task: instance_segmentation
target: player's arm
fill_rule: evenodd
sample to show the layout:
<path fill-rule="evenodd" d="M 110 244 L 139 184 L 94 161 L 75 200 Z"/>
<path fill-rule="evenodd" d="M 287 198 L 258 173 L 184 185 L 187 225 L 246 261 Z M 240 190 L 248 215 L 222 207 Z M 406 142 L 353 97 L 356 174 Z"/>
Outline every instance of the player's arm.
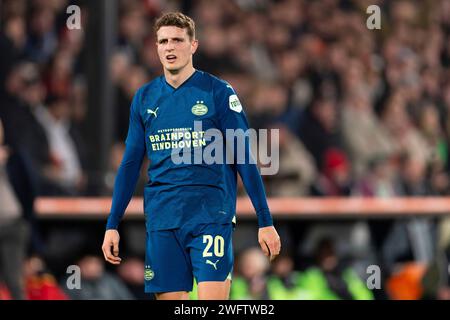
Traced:
<path fill-rule="evenodd" d="M 113 192 L 111 210 L 107 222 L 105 235 L 102 250 L 104 254 L 105 260 L 113 264 L 119 264 L 121 260 L 119 256 L 119 243 L 120 237 L 117 229 L 127 207 L 133 195 L 140 172 L 140 170 L 145 153 L 145 139 L 144 128 L 139 113 L 139 90 L 135 96 L 131 105 L 129 126 L 125 150 L 123 157 L 116 176 Z"/>
<path fill-rule="evenodd" d="M 280 237 L 273 225 L 273 220 L 268 206 L 263 182 L 255 161 L 252 156 L 250 148 L 250 141 L 248 137 L 245 138 L 245 147 L 240 149 L 245 151 L 245 163 L 238 163 L 237 158 L 237 144 L 234 140 L 234 160 L 238 171 L 248 195 L 255 209 L 257 215 L 259 228 L 258 236 L 258 240 L 262 249 L 266 256 L 269 256 L 271 260 L 279 254 L 281 247 Z M 222 85 L 215 88 L 215 96 L 216 102 L 219 107 L 219 120 L 222 133 L 225 135 L 227 129 L 241 129 L 245 132 L 249 129 L 248 122 L 241 104 L 236 94 L 230 85 Z"/>

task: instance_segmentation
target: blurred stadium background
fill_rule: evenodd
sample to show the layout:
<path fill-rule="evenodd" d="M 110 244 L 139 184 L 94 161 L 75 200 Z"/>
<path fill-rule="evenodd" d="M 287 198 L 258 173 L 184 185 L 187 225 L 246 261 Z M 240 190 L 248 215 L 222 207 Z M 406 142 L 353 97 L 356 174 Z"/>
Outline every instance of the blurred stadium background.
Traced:
<path fill-rule="evenodd" d="M 231 296 L 235 299 L 450 299 L 449 277 L 450 211 L 449 149 L 450 135 L 450 0 L 216 0 L 212 1 L 114 0 L 76 1 L 60 0 L 0 0 L 0 116 L 4 129 L 4 144 L 0 150 L 0 299 L 153 299 L 143 293 L 145 231 L 139 201 L 146 178 L 144 169 L 136 193 L 136 202 L 120 227 L 122 266 L 114 267 L 104 264 L 100 248 L 115 175 L 123 152 L 131 97 L 139 87 L 161 73 L 151 23 L 163 12 L 179 10 L 195 18 L 200 46 L 194 58 L 194 66 L 228 80 L 238 92 L 253 128 L 280 128 L 280 169 L 277 175 L 264 177 L 267 194 L 283 243 L 282 255 L 270 265 L 257 249 L 257 222 L 246 198 L 239 199 L 238 225 L 234 237 L 236 264 Z M 366 8 L 373 3 L 381 7 L 381 30 L 368 30 Z M 81 30 L 69 30 L 66 25 L 68 5 L 81 7 Z M 82 290 L 67 290 L 68 265 L 80 266 Z M 366 280 L 375 284 L 371 265 L 380 266 L 380 290 L 368 290 Z M 26 292 L 23 296 L 13 279 L 22 266 Z M 11 265 L 12 255 L 23 261 L 23 265 Z"/>

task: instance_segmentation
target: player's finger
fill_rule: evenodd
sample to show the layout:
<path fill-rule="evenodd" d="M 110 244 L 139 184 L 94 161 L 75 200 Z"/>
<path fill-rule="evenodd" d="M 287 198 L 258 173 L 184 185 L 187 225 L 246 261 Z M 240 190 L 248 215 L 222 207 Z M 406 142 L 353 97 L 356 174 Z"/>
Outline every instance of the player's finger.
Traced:
<path fill-rule="evenodd" d="M 262 250 L 265 256 L 269 256 L 270 254 L 269 250 L 266 243 L 267 242 L 261 241 L 260 244 Z"/>
<path fill-rule="evenodd" d="M 120 261 L 116 261 L 109 259 L 107 259 L 107 263 L 108 262 L 114 265 L 119 265 L 120 263 Z"/>
<path fill-rule="evenodd" d="M 118 264 L 121 262 L 119 261 L 114 260 L 114 258 L 110 253 L 109 255 L 107 249 L 105 249 L 103 250 L 104 256 L 106 261 L 112 264 Z"/>
<path fill-rule="evenodd" d="M 281 242 L 279 236 L 275 241 L 274 248 L 275 246 L 275 250 L 274 252 L 278 255 L 280 253 L 281 249 Z"/>
<path fill-rule="evenodd" d="M 120 264 L 121 260 L 121 259 L 110 254 L 110 255 L 107 256 L 107 261 L 112 264 Z"/>
<path fill-rule="evenodd" d="M 270 261 L 272 261 L 278 254 L 278 250 L 277 252 L 275 242 L 271 241 L 267 243 L 269 249 L 270 255 Z"/>
<path fill-rule="evenodd" d="M 268 253 L 269 261 L 272 261 L 273 259 L 273 249 L 269 243 L 268 242 L 264 243 L 266 244 L 266 246 Z"/>
<path fill-rule="evenodd" d="M 107 260 L 106 252 L 105 249 L 104 244 L 101 248 L 102 250 L 103 256 L 104 254 L 104 259 Z"/>
<path fill-rule="evenodd" d="M 111 246 L 105 246 L 104 245 L 103 250 L 105 257 L 106 261 L 113 264 L 119 264 L 121 260 L 119 257 L 115 257 L 111 252 Z"/>
<path fill-rule="evenodd" d="M 119 253 L 119 246 L 118 242 L 114 241 L 116 242 L 113 242 L 113 255 L 116 257 L 118 257 Z"/>
<path fill-rule="evenodd" d="M 107 261 L 112 264 L 117 265 L 121 264 L 120 263 L 120 261 L 117 261 L 109 259 Z"/>
<path fill-rule="evenodd" d="M 111 248 L 110 247 L 109 254 L 107 255 L 108 259 L 111 259 L 109 260 L 113 261 L 117 263 L 120 263 L 121 259 L 121 258 L 115 255 L 116 254 L 111 252 Z"/>

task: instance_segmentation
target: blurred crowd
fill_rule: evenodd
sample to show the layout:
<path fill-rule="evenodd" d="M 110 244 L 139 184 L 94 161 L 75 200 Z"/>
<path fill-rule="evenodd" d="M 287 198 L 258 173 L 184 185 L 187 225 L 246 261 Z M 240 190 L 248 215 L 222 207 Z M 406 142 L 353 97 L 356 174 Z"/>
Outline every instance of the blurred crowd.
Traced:
<path fill-rule="evenodd" d="M 227 80 L 235 89 L 243 104 L 251 126 L 257 129 L 279 129 L 279 173 L 264 178 L 268 196 L 357 196 L 378 197 L 450 195 L 450 0 L 214 0 L 169 1 L 157 0 L 118 0 L 116 40 L 109 64 L 110 79 L 114 86 L 113 134 L 106 174 L 102 178 L 88 170 L 87 162 L 95 155 L 88 155 L 89 138 L 81 130 L 87 121 L 88 100 L 87 71 L 86 38 L 90 6 L 88 1 L 50 0 L 2 0 L 0 8 L 0 119 L 4 133 L 0 133 L 0 201 L 4 210 L 0 210 L 0 258 L 11 251 L 24 253 L 16 255 L 16 263 L 25 260 L 26 241 L 31 241 L 35 260 L 27 262 L 24 275 L 44 275 L 45 263 L 38 254 L 45 254 L 32 207 L 35 196 L 111 195 L 115 175 L 123 154 L 131 101 L 136 89 L 162 73 L 156 50 L 152 23 L 164 11 L 182 10 L 195 20 L 199 48 L 194 57 L 194 66 Z M 232 298 L 312 297 L 309 285 L 323 283 L 320 298 L 374 298 L 361 284 L 362 276 L 327 257 L 335 255 L 330 241 L 318 241 L 314 262 L 299 273 L 296 260 L 304 252 L 291 244 L 292 254 L 280 257 L 271 270 L 254 250 L 240 257 Z M 430 218 L 409 220 L 398 223 L 388 220 L 373 221 L 358 229 L 371 235 L 370 246 L 374 247 L 373 261 L 389 270 L 384 280 L 401 292 L 405 281 L 394 266 L 399 256 L 411 261 L 414 253 L 407 239 L 419 239 L 430 255 L 421 258 L 429 265 L 436 264 L 438 271 L 417 265 L 401 270 L 412 274 L 416 284 L 423 278 L 433 278 L 433 273 L 442 274 L 438 248 L 449 253 L 449 227 Z M 124 278 L 141 273 L 142 261 L 131 260 L 131 271 L 116 275 L 129 284 L 120 297 L 131 297 L 140 280 Z M 381 30 L 368 30 L 366 8 L 374 3 L 381 7 Z M 66 7 L 74 3 L 81 7 L 81 29 L 68 30 Z M 448 297 L 448 275 L 439 277 L 439 286 L 426 295 L 418 289 L 416 297 Z M 84 262 L 87 277 L 100 278 L 104 271 L 99 260 L 87 258 Z M 103 289 L 92 286 L 92 294 L 80 298 L 96 298 Z M 107 279 L 108 286 L 120 287 L 118 279 Z M 55 296 L 76 299 L 62 291 Z M 146 182 L 146 171 L 142 170 L 141 186 Z M 12 260 L 8 270 L 20 270 Z M 24 298 L 13 288 L 9 294 Z M 289 229 L 287 238 L 296 236 Z M 247 268 L 246 259 L 253 261 Z"/>
<path fill-rule="evenodd" d="M 1 101 L 0 114 L 5 132 L 5 142 L 13 151 L 21 154 L 29 164 L 37 195 L 76 195 L 81 193 L 87 182 L 86 166 L 85 143 L 80 135 L 78 124 L 82 121 L 86 106 L 86 88 L 84 72 L 81 62 L 83 42 L 83 30 L 67 30 L 66 25 L 68 1 L 2 1 L 0 44 L 1 59 L 0 66 L 0 93 Z"/>
<path fill-rule="evenodd" d="M 162 11 L 183 9 L 195 19 L 200 46 L 194 58 L 196 67 L 222 77 L 232 84 L 243 102 L 252 128 L 280 129 L 280 169 L 277 175 L 266 177 L 268 196 L 338 196 L 359 195 L 383 197 L 402 195 L 444 195 L 449 193 L 449 172 L 448 149 L 450 130 L 450 52 L 449 29 L 450 5 L 448 1 L 367 1 L 333 0 L 310 1 L 295 0 L 273 1 L 149 1 L 119 1 L 116 48 L 111 54 L 110 73 L 115 89 L 115 111 L 114 136 L 109 165 L 114 173 L 123 152 L 122 144 L 127 133 L 130 102 L 137 88 L 162 73 L 154 44 L 153 21 Z M 6 1 L 2 2 L 1 59 L 2 107 L 7 145 L 26 150 L 34 169 L 38 193 L 44 195 L 79 195 L 85 193 L 90 174 L 86 170 L 86 138 L 79 132 L 86 115 L 86 73 L 84 57 L 88 6 L 81 2 L 82 29 L 68 30 L 66 25 L 68 1 Z M 366 7 L 377 2 L 382 9 L 381 30 L 369 30 L 366 26 Z"/>

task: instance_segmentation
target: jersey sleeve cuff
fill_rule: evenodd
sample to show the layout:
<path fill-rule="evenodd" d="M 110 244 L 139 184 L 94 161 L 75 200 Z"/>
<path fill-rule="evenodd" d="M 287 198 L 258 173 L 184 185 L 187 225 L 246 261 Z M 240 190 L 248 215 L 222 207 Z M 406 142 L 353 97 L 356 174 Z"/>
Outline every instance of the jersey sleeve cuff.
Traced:
<path fill-rule="evenodd" d="M 272 217 L 268 208 L 266 208 L 257 211 L 258 224 L 259 228 L 270 226 L 273 226 L 273 221 Z"/>
<path fill-rule="evenodd" d="M 113 229 L 118 229 L 119 222 L 114 219 L 108 219 L 106 226 L 106 230 Z"/>

